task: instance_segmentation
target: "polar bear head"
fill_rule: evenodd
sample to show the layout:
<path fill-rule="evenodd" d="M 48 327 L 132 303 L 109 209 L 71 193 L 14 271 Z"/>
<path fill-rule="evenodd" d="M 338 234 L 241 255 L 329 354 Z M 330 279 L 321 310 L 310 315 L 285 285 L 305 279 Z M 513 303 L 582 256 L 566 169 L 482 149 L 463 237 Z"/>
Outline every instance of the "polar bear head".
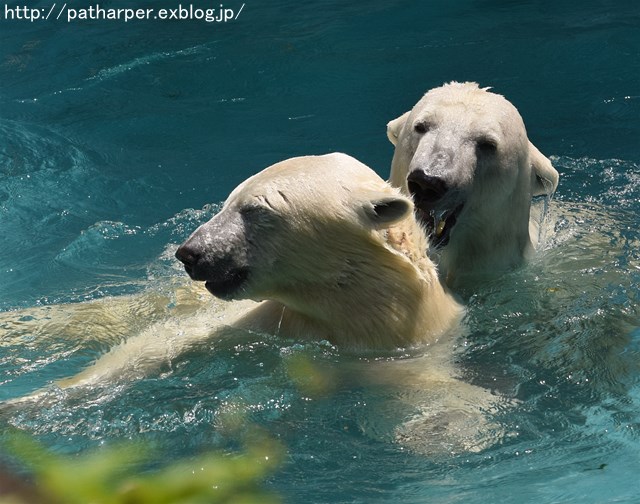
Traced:
<path fill-rule="evenodd" d="M 413 208 L 412 202 L 382 181 L 371 169 L 342 153 L 323 156 L 310 156 L 286 160 L 270 167 L 246 180 L 231 193 L 218 214 L 197 230 L 179 249 L 178 256 L 193 279 L 206 281 L 206 288 L 216 296 L 225 299 L 248 298 L 257 300 L 276 299 L 284 301 L 325 285 L 339 286 L 349 282 L 349 256 L 366 255 L 368 248 L 361 243 L 371 242 L 377 232 L 409 216 Z"/>
<path fill-rule="evenodd" d="M 395 149 L 389 181 L 412 198 L 435 246 L 443 248 L 443 266 L 451 274 L 467 273 L 466 269 L 485 267 L 509 267 L 520 260 L 531 244 L 529 233 L 530 206 L 533 196 L 552 194 L 557 187 L 558 174 L 549 161 L 529 142 L 523 121 L 516 108 L 503 97 L 478 87 L 475 83 L 452 83 L 431 90 L 409 111 L 388 123 L 387 134 Z M 468 254 L 466 259 L 451 256 Z"/>

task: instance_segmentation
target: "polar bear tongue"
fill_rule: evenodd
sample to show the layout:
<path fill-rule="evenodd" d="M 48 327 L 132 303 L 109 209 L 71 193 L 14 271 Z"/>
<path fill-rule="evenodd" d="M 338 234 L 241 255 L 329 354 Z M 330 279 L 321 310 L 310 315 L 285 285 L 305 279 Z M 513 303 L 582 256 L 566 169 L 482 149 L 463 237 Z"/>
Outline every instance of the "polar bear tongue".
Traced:
<path fill-rule="evenodd" d="M 431 238 L 433 245 L 437 248 L 442 247 L 447 245 L 449 241 L 451 231 L 456 223 L 457 212 L 449 212 L 434 219 L 434 232 Z"/>
<path fill-rule="evenodd" d="M 432 245 L 437 248 L 442 247 L 447 245 L 449 241 L 451 231 L 455 225 L 463 204 L 452 210 L 426 210 L 421 208 L 417 208 L 417 215 L 423 224 L 427 229 L 430 239 Z"/>

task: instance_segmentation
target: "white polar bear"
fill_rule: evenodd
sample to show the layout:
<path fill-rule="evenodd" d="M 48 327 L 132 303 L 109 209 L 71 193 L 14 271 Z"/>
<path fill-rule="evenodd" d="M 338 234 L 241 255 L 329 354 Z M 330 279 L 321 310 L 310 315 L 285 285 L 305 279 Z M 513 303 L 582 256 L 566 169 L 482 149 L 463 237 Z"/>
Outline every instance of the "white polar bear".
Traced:
<path fill-rule="evenodd" d="M 390 176 L 390 183 L 413 197 L 419 215 L 431 234 L 432 243 L 439 252 L 439 268 L 448 285 L 454 287 L 472 284 L 484 275 L 502 272 L 520 264 L 538 242 L 538 216 L 532 217 L 532 197 L 552 194 L 557 187 L 559 176 L 552 164 L 528 139 L 523 120 L 515 107 L 503 97 L 480 88 L 476 83 L 452 83 L 431 90 L 409 111 L 387 124 L 388 137 L 395 147 Z"/>
<path fill-rule="evenodd" d="M 328 340 L 342 349 L 384 351 L 433 343 L 457 325 L 464 310 L 440 282 L 436 269 L 427 255 L 428 241 L 414 215 L 412 202 L 363 164 L 345 154 L 335 154 L 295 158 L 273 165 L 245 181 L 233 191 L 219 213 L 193 233 L 176 253 L 193 279 L 205 281 L 207 289 L 216 296 L 232 303 L 205 304 L 197 294 L 179 293 L 177 306 L 167 311 L 165 297 L 146 293 L 142 302 L 131 296 L 89 303 L 42 308 L 2 315 L 0 325 L 20 337 L 57 327 L 66 332 L 83 331 L 88 327 L 105 327 L 100 333 L 116 335 L 124 332 L 121 325 L 131 318 L 141 327 L 143 318 L 154 322 L 116 346 L 79 374 L 57 384 L 62 388 L 96 385 L 143 376 L 197 345 L 227 333 L 230 328 L 290 338 Z"/>
<path fill-rule="evenodd" d="M 248 179 L 233 191 L 218 214 L 197 229 L 175 253 L 193 279 L 205 282 L 206 288 L 225 302 L 203 303 L 200 288 L 191 293 L 180 286 L 174 307 L 167 312 L 165 295 L 147 294 L 86 303 L 74 310 L 64 306 L 14 315 L 14 324 L 0 316 L 0 327 L 9 328 L 20 338 L 31 331 L 27 328 L 46 319 L 46 327 L 80 331 L 107 324 L 110 335 L 123 331 L 116 313 L 122 313 L 142 327 L 144 319 L 156 320 L 100 357 L 93 365 L 71 378 L 58 382 L 57 386 L 5 404 L 8 409 L 35 402 L 39 407 L 90 387 L 118 390 L 113 384 L 149 375 L 187 351 L 208 352 L 238 338 L 273 336 L 300 340 L 327 339 L 341 349 L 365 351 L 368 357 L 389 357 L 394 349 L 416 347 L 413 358 L 356 359 L 341 363 L 338 373 L 346 386 L 397 387 L 402 404 L 392 404 L 395 417 L 375 413 L 374 436 L 394 439 L 420 452 L 477 451 L 494 442 L 501 434 L 485 415 L 504 401 L 487 390 L 458 380 L 454 363 L 455 339 L 464 310 L 440 282 L 437 270 L 427 255 L 428 244 L 425 232 L 415 218 L 413 203 L 363 164 L 344 154 L 336 154 L 302 157 L 279 162 Z"/>
<path fill-rule="evenodd" d="M 435 267 L 426 254 L 428 244 L 425 235 L 413 216 L 413 204 L 360 162 L 344 154 L 332 154 L 327 156 L 294 158 L 274 165 L 247 180 L 233 191 L 218 214 L 195 231 L 175 253 L 193 279 L 204 282 L 210 292 L 223 299 L 250 299 L 264 302 L 234 323 L 244 328 L 296 338 L 329 340 L 340 348 L 362 350 L 386 350 L 433 342 L 459 319 L 462 309 L 440 283 Z"/>

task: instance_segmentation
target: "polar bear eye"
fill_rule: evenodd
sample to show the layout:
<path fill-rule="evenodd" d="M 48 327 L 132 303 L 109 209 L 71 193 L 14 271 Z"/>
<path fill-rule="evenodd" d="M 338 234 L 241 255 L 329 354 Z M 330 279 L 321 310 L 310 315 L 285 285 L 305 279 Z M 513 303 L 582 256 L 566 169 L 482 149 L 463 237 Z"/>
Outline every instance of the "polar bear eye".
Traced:
<path fill-rule="evenodd" d="M 414 131 L 419 134 L 426 134 L 429 129 L 428 124 L 423 121 L 419 121 L 414 124 Z"/>
<path fill-rule="evenodd" d="M 494 154 L 497 150 L 497 142 L 495 139 L 487 137 L 483 137 L 477 140 L 477 146 L 480 151 L 487 154 Z"/>
<path fill-rule="evenodd" d="M 240 209 L 240 213 L 245 217 L 254 218 L 262 218 L 269 215 L 271 212 L 267 207 L 255 204 L 245 206 Z"/>
<path fill-rule="evenodd" d="M 243 219 L 253 222 L 258 222 L 264 224 L 272 223 L 280 218 L 279 213 L 271 207 L 264 204 L 250 204 L 243 207 L 239 210 Z"/>

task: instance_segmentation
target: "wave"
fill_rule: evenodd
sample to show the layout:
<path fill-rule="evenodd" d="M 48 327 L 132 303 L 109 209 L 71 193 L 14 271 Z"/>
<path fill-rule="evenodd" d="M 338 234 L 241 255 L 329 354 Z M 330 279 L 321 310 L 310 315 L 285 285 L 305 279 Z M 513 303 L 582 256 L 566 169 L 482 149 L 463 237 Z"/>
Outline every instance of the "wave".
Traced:
<path fill-rule="evenodd" d="M 126 62 L 110 67 L 99 70 L 95 75 L 85 79 L 88 82 L 102 82 L 113 78 L 142 66 L 151 64 L 159 61 L 198 54 L 205 52 L 209 49 L 209 44 L 202 44 L 193 47 L 172 51 L 164 51 L 152 53 L 144 56 L 135 58 Z"/>

